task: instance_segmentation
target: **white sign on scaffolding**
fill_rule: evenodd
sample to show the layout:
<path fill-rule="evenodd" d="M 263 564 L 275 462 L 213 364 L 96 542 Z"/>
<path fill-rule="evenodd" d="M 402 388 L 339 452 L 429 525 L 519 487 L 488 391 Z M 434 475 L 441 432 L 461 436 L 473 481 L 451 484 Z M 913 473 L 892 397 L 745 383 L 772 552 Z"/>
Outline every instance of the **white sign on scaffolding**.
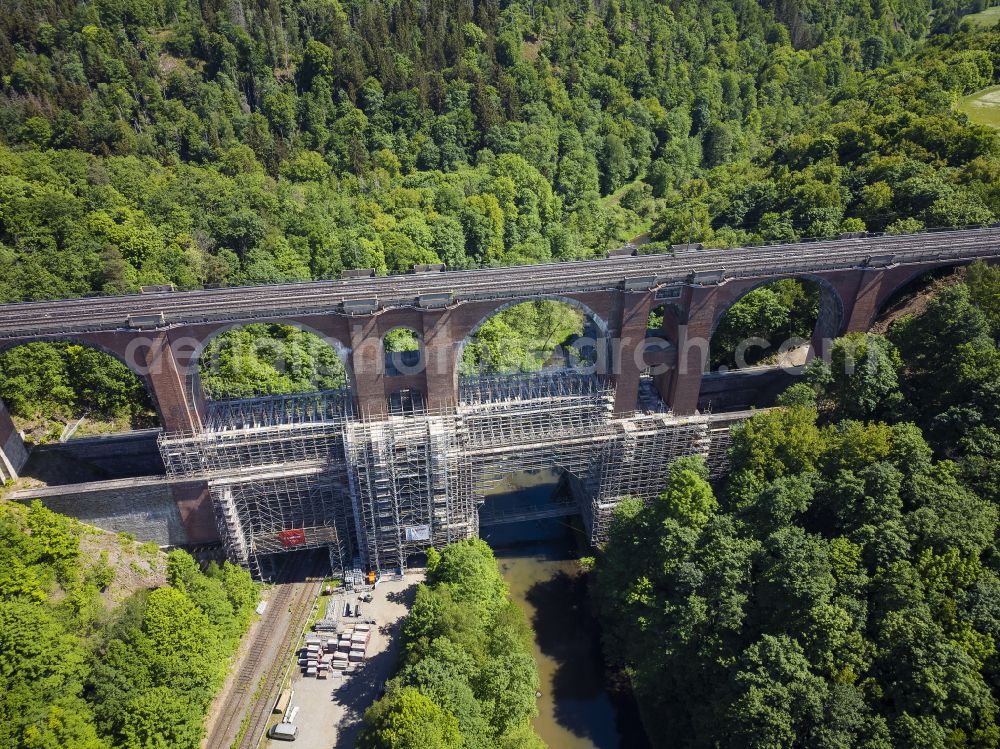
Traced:
<path fill-rule="evenodd" d="M 430 526 L 425 524 L 426 525 L 409 526 L 405 527 L 405 535 L 407 542 L 424 541 L 428 541 L 430 538 Z"/>

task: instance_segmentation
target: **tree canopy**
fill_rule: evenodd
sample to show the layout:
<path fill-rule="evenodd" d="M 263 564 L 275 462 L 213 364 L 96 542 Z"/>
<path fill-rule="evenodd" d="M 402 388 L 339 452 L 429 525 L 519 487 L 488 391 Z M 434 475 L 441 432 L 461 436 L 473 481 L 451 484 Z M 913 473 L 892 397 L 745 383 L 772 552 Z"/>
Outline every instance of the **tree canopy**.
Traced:
<path fill-rule="evenodd" d="M 1000 742 L 997 647 L 1000 582 L 996 542 L 998 523 L 998 349 L 990 328 L 997 311 L 994 271 L 977 266 L 959 283 L 933 299 L 924 313 L 898 321 L 885 336 L 858 333 L 835 341 L 831 363 L 814 362 L 778 410 L 762 413 L 733 428 L 729 478 L 713 489 L 699 459 L 676 460 L 663 493 L 649 505 L 627 499 L 618 509 L 596 574 L 607 655 L 629 673 L 653 744 L 666 747 L 991 747 Z"/>
<path fill-rule="evenodd" d="M 539 681 L 531 650 L 530 632 L 521 610 L 511 601 L 490 547 L 480 539 L 458 542 L 428 554 L 427 581 L 419 586 L 414 604 L 403 625 L 402 654 L 398 672 L 386 686 L 386 695 L 365 713 L 366 726 L 358 745 L 366 749 L 446 749 L 456 747 L 540 749 L 543 745 L 533 731 L 530 721 L 537 713 L 535 697 Z"/>
<path fill-rule="evenodd" d="M 247 572 L 228 563 L 210 565 L 204 572 L 185 551 L 173 551 L 164 561 L 158 551 L 91 529 L 76 521 L 50 511 L 37 502 L 28 507 L 0 502 L 0 745 L 17 749 L 60 747 L 89 749 L 173 747 L 195 749 L 202 743 L 204 715 L 223 678 L 227 663 L 249 623 L 259 596 Z M 119 590 L 118 568 L 109 563 L 109 549 L 94 552 L 96 542 L 118 546 L 132 578 L 146 570 L 156 589 L 138 589 L 117 605 L 110 593 Z M 168 584 L 155 587 L 155 580 L 164 566 Z"/>

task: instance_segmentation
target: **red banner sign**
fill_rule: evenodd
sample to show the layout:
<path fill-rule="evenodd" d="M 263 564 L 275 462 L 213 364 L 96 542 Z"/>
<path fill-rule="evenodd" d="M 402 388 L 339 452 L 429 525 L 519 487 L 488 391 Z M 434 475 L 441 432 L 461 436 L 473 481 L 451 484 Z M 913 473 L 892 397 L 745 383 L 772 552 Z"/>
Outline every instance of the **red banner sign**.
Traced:
<path fill-rule="evenodd" d="M 281 544 L 286 547 L 292 547 L 302 545 L 306 543 L 305 531 L 302 529 L 291 529 L 278 533 L 278 538 Z"/>

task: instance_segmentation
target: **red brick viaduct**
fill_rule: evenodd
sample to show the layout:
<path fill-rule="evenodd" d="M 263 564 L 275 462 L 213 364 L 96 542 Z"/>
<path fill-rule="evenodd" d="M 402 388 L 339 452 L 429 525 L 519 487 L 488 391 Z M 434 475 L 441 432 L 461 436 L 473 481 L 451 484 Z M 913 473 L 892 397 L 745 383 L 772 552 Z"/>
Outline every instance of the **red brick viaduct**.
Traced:
<path fill-rule="evenodd" d="M 813 351 L 821 356 L 832 339 L 847 332 L 867 330 L 889 298 L 913 279 L 935 269 L 1000 258 L 1000 228 L 985 228 L 896 237 L 851 237 L 835 241 L 731 250 L 678 249 L 672 254 L 630 257 L 618 255 L 602 260 L 474 271 L 423 271 L 403 276 L 185 292 L 156 291 L 138 295 L 0 306 L 0 350 L 38 340 L 69 340 L 113 354 L 135 371 L 151 391 L 164 429 L 170 432 L 200 431 L 207 408 L 198 376 L 199 353 L 213 337 L 231 328 L 254 322 L 283 323 L 319 334 L 339 351 L 348 371 L 358 413 L 369 420 L 386 414 L 388 396 L 402 389 L 421 392 L 429 410 L 454 408 L 462 344 L 482 321 L 506 306 L 537 298 L 561 299 L 589 313 L 610 343 L 611 358 L 599 366 L 616 384 L 616 413 L 634 411 L 642 370 L 654 366 L 656 387 L 664 402 L 679 416 L 696 410 L 712 334 L 728 308 L 749 291 L 783 277 L 813 281 L 821 288 L 821 309 L 812 340 Z M 382 337 L 400 326 L 414 329 L 422 338 L 424 366 L 409 374 L 393 375 L 385 372 Z M 0 473 L 16 473 L 24 451 L 6 409 L 0 403 Z M 651 309 L 664 308 L 663 336 L 673 344 L 664 350 L 647 351 L 647 322 Z"/>

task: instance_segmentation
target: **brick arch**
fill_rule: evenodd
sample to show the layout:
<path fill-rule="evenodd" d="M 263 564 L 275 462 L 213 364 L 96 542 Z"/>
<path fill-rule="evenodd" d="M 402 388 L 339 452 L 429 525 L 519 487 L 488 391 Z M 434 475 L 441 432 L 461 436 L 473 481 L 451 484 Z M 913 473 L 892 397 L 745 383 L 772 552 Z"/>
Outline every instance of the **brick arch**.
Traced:
<path fill-rule="evenodd" d="M 547 294 L 511 299 L 491 308 L 469 327 L 464 332 L 455 344 L 453 364 L 454 369 L 453 374 L 454 383 L 456 387 L 460 379 L 459 370 L 466 345 L 485 324 L 491 319 L 502 312 L 523 304 L 544 301 L 553 301 L 563 303 L 576 309 L 597 326 L 600 339 L 608 346 L 611 332 L 608 321 L 594 310 L 592 306 L 572 296 L 566 295 Z M 609 356 L 609 352 L 605 352 L 605 357 Z"/>
<path fill-rule="evenodd" d="M 379 341 L 383 356 L 386 377 L 395 377 L 412 375 L 421 373 L 425 364 L 426 352 L 423 333 L 413 326 L 403 323 L 396 323 L 382 331 Z M 391 354 L 385 348 L 386 337 L 391 333 L 400 330 L 405 330 L 413 334 L 417 342 L 417 361 L 411 363 L 407 357 L 400 355 L 398 351 Z"/>
<path fill-rule="evenodd" d="M 978 260 L 993 265 L 1000 263 L 1000 257 L 937 260 L 903 265 L 863 269 L 861 278 L 858 284 L 850 319 L 845 331 L 850 332 L 867 332 L 884 309 L 891 298 L 919 277 L 936 270 L 955 269 L 966 266 Z"/>
<path fill-rule="evenodd" d="M 353 393 L 357 391 L 357 383 L 351 360 L 351 349 L 338 337 L 323 330 L 320 326 L 294 319 L 282 319 L 243 320 L 229 324 L 214 326 L 194 337 L 196 344 L 187 360 L 183 373 L 187 395 L 196 402 L 208 400 L 201 382 L 201 363 L 204 352 L 215 339 L 229 332 L 252 325 L 280 325 L 294 328 L 313 335 L 334 350 L 345 371 L 349 390 Z"/>
<path fill-rule="evenodd" d="M 959 268 L 967 266 L 969 262 L 930 265 L 915 269 L 911 267 L 893 269 L 886 273 L 882 286 L 878 295 L 870 324 L 874 323 L 885 311 L 890 301 L 894 296 L 903 291 L 910 285 L 922 278 L 937 271 L 949 270 L 953 272 Z"/>
<path fill-rule="evenodd" d="M 658 311 L 662 311 L 664 320 L 660 328 L 655 332 L 676 348 L 678 341 L 678 327 L 684 323 L 686 318 L 686 311 L 678 301 L 669 301 L 654 300 L 650 308 L 650 315 Z M 654 330 L 647 328 L 647 334 Z"/>
<path fill-rule="evenodd" d="M 65 343 L 81 346 L 107 355 L 123 364 L 141 383 L 149 395 L 161 429 L 167 426 L 164 409 L 160 402 L 145 359 L 138 356 L 138 349 L 130 344 L 132 339 L 126 339 L 119 336 L 76 334 L 11 339 L 0 341 L 0 354 L 31 343 Z"/>
<path fill-rule="evenodd" d="M 711 329 L 711 338 L 714 338 L 719 326 L 732 307 L 753 291 L 773 284 L 778 281 L 789 280 L 807 281 L 816 284 L 820 290 L 820 303 L 813 337 L 824 337 L 835 338 L 842 332 L 846 323 L 846 313 L 847 307 L 840 291 L 829 279 L 818 275 L 803 273 L 777 276 L 757 280 L 739 288 L 738 293 L 716 309 Z"/>

